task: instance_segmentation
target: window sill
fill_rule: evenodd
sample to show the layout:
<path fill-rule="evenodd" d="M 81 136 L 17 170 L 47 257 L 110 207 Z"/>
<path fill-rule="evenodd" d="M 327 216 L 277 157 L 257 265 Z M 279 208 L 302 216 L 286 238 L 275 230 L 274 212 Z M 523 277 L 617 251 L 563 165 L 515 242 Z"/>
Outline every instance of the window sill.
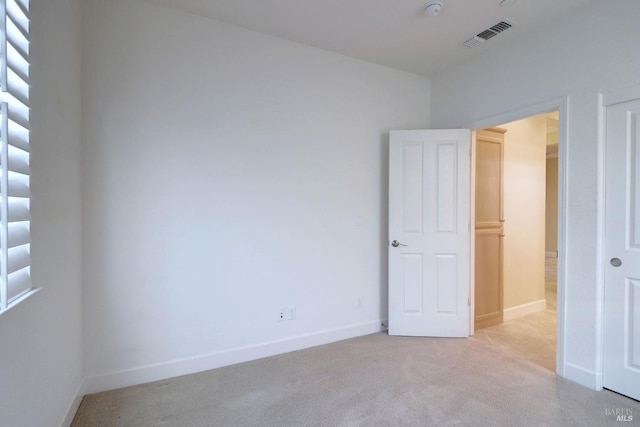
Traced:
<path fill-rule="evenodd" d="M 29 291 L 10 303 L 5 310 L 0 310 L 0 316 L 7 313 L 8 312 L 19 305 L 23 302 L 30 298 L 32 296 L 39 292 L 42 288 L 38 288 L 32 289 Z"/>

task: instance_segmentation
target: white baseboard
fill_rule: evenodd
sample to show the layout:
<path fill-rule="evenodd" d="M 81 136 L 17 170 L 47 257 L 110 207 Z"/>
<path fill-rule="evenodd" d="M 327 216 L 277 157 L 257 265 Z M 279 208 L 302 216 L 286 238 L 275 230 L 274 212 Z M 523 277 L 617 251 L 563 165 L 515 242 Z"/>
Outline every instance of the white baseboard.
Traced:
<path fill-rule="evenodd" d="M 325 344 L 374 333 L 382 331 L 381 320 L 364 323 L 337 329 L 323 331 L 250 346 L 151 365 L 127 370 L 86 377 L 83 386 L 83 395 L 136 385 L 204 371 L 302 349 Z"/>
<path fill-rule="evenodd" d="M 546 310 L 546 298 L 541 300 L 535 301 L 528 303 L 509 308 L 503 309 L 503 321 L 513 320 L 514 319 Z"/>
<path fill-rule="evenodd" d="M 592 370 L 589 370 L 579 366 L 569 363 L 565 363 L 564 370 L 564 375 L 565 379 L 569 380 L 594 390 L 601 390 L 602 386 L 601 375 Z"/>
<path fill-rule="evenodd" d="M 546 251 L 545 253 L 545 257 L 553 258 L 557 258 L 558 256 L 558 252 L 556 251 Z"/>
<path fill-rule="evenodd" d="M 70 404 L 65 416 L 60 425 L 62 427 L 70 427 L 72 422 L 79 407 L 81 403 L 83 397 L 85 393 L 84 390 L 84 380 L 82 380 L 79 385 L 74 398 Z"/>

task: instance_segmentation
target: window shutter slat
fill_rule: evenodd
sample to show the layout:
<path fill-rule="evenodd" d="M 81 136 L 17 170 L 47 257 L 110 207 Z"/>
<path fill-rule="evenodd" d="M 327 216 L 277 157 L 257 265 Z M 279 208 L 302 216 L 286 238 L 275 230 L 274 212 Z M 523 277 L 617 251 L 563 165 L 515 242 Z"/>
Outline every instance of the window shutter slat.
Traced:
<path fill-rule="evenodd" d="M 8 150 L 8 170 L 27 176 L 26 180 L 30 174 L 29 157 L 29 153 L 22 150 L 16 147 L 9 145 Z"/>
<path fill-rule="evenodd" d="M 7 247 L 11 248 L 23 245 L 26 245 L 31 243 L 29 224 L 29 222 L 17 222 L 9 224 L 8 230 L 8 239 Z"/>
<path fill-rule="evenodd" d="M 9 106 L 8 115 L 9 121 L 26 129 L 30 129 L 29 116 L 29 108 L 20 102 L 14 102 L 18 100 L 12 94 L 12 98 L 13 104 Z M 11 122 L 9 125 L 11 126 Z"/>
<path fill-rule="evenodd" d="M 27 158 L 30 151 L 29 138 L 29 130 L 25 128 L 14 122 L 8 122 L 8 143 L 10 147 L 12 146 L 18 148 L 23 151 L 27 153 Z"/>
<path fill-rule="evenodd" d="M 30 221 L 30 214 L 29 207 L 23 200 L 14 198 L 13 199 L 6 197 L 9 199 L 8 204 L 8 214 L 7 219 L 8 223 L 26 221 Z"/>
<path fill-rule="evenodd" d="M 30 196 L 30 190 L 28 185 L 23 182 L 18 181 L 14 181 L 9 183 L 8 196 L 18 199 L 26 199 L 22 201 L 27 202 Z"/>
<path fill-rule="evenodd" d="M 13 96 L 19 100 L 21 105 L 19 107 L 21 111 L 26 111 L 21 115 L 27 115 L 29 110 L 29 86 L 26 81 L 22 79 L 20 75 L 14 71 L 15 70 L 8 66 L 7 73 L 7 84 L 8 90 Z"/>
<path fill-rule="evenodd" d="M 29 245 L 23 245 L 8 249 L 9 254 L 8 267 L 8 274 L 10 274 L 23 269 L 30 265 L 30 250 Z"/>
<path fill-rule="evenodd" d="M 26 267 L 20 270 L 13 273 L 8 276 L 8 296 L 9 302 L 19 297 L 31 289 L 30 267 Z"/>

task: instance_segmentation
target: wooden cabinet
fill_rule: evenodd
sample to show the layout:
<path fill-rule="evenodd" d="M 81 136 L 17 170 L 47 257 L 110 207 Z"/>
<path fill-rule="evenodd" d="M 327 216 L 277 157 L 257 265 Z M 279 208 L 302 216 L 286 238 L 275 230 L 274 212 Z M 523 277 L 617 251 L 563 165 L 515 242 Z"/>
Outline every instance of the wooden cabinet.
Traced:
<path fill-rule="evenodd" d="M 475 154 L 475 302 L 475 330 L 501 323 L 503 319 L 503 248 L 504 226 L 503 206 L 504 170 L 503 164 L 504 136 L 506 130 L 498 128 L 476 131 Z"/>

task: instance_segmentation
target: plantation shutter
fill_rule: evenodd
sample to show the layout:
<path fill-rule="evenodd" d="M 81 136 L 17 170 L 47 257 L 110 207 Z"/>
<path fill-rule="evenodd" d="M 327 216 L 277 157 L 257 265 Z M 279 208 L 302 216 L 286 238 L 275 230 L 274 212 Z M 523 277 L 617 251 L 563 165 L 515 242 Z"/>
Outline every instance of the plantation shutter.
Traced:
<path fill-rule="evenodd" d="M 29 0 L 0 0 L 0 112 L 1 118 L 0 137 L 1 141 L 0 156 L 0 310 L 4 309 L 19 297 L 31 290 L 30 261 L 30 151 L 29 138 L 30 134 L 29 73 Z"/>

